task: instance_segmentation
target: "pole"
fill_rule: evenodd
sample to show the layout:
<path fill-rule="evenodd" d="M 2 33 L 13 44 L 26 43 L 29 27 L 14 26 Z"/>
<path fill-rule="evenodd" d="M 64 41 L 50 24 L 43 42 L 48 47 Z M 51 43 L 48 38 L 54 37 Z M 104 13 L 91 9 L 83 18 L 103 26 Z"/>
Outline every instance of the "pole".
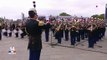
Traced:
<path fill-rule="evenodd" d="M 105 21 L 107 24 L 107 5 L 106 3 L 105 12 Z"/>

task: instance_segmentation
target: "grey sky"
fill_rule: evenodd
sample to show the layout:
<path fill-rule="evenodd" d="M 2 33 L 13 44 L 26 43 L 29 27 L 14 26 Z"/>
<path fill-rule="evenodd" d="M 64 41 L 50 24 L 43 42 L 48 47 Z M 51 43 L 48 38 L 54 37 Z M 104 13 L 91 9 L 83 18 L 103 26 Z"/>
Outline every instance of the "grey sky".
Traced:
<path fill-rule="evenodd" d="M 105 12 L 105 5 L 107 2 L 107 0 L 35 0 L 36 2 L 37 7 L 36 8 L 39 15 L 47 15 L 45 16 L 53 15 L 57 15 L 62 12 L 66 12 L 72 15 L 83 16 L 90 16 L 94 14 L 100 14 Z M 24 16 L 28 16 L 27 13 L 28 10 L 33 7 L 33 3 L 31 2 L 34 0 L 0 0 L 0 16 L 3 17 L 5 16 L 6 18 L 13 19 L 21 18 L 21 14 L 22 12 L 26 15 Z M 96 5 L 98 5 L 98 6 L 96 9 Z"/>

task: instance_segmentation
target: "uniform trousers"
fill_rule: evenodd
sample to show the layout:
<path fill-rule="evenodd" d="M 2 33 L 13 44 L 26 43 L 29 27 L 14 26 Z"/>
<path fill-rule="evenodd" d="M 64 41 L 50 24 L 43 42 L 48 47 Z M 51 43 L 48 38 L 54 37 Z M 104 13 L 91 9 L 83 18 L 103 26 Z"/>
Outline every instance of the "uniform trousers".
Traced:
<path fill-rule="evenodd" d="M 40 56 L 41 50 L 29 50 L 29 60 L 40 60 Z"/>

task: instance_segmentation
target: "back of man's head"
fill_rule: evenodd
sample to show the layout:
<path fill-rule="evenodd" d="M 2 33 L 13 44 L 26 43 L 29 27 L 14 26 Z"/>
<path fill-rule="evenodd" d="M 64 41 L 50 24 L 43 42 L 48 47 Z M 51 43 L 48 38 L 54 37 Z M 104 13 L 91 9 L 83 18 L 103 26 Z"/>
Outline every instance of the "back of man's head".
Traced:
<path fill-rule="evenodd" d="M 34 18 L 35 15 L 37 15 L 36 9 L 33 8 L 29 10 L 28 13 L 30 18 Z"/>

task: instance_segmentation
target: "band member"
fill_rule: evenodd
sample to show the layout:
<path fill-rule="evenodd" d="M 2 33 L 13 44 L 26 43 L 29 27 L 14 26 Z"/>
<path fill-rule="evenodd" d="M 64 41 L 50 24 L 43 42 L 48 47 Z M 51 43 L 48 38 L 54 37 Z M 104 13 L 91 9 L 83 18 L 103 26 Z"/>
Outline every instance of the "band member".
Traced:
<path fill-rule="evenodd" d="M 75 46 L 76 40 L 76 27 L 73 25 L 72 24 L 70 31 L 71 44 L 73 46 Z"/>
<path fill-rule="evenodd" d="M 95 41 L 94 37 L 95 39 L 94 35 L 94 31 L 95 25 L 92 24 L 88 26 L 88 47 L 90 48 L 94 48 L 94 41 L 95 43 L 94 39 Z"/>
<path fill-rule="evenodd" d="M 28 11 L 29 17 L 28 21 L 26 23 L 26 31 L 29 37 L 28 50 L 29 48 L 29 60 L 40 60 L 40 57 L 42 46 L 41 36 L 44 23 L 41 21 L 40 21 L 37 19 L 38 17 L 36 10 L 33 8 Z"/>
<path fill-rule="evenodd" d="M 57 26 L 55 30 L 55 39 L 59 40 L 56 42 L 59 44 L 61 44 L 62 40 L 61 41 L 62 36 L 62 32 L 61 27 L 62 24 L 61 24 L 57 25 Z"/>
<path fill-rule="evenodd" d="M 25 38 L 23 37 L 26 36 L 25 27 L 22 23 L 21 29 L 20 33 L 21 32 L 20 36 L 21 34 L 21 38 Z"/>
<path fill-rule="evenodd" d="M 70 25 L 66 24 L 64 29 L 66 30 L 64 30 L 65 34 L 65 41 L 68 41 L 69 39 L 69 26 Z"/>
<path fill-rule="evenodd" d="M 7 26 L 6 28 L 5 26 L 3 35 L 7 37 L 8 35 L 7 30 Z"/>
<path fill-rule="evenodd" d="M 49 22 L 47 22 L 44 27 L 45 29 L 45 34 L 46 42 L 50 41 L 49 40 L 49 34 L 51 26 Z"/>
<path fill-rule="evenodd" d="M 63 32 L 64 34 L 64 27 L 62 23 L 60 30 L 61 32 L 61 38 L 65 37 L 64 36 Z"/>
<path fill-rule="evenodd" d="M 76 41 L 79 42 L 80 42 L 80 29 L 78 24 L 76 27 Z"/>
<path fill-rule="evenodd" d="M 11 32 L 9 28 L 7 30 L 7 36 L 11 37 L 10 34 L 11 36 Z"/>
<path fill-rule="evenodd" d="M 19 27 L 16 27 L 15 31 L 14 29 L 15 35 L 15 37 L 18 38 L 19 36 Z"/>
<path fill-rule="evenodd" d="M 10 30 L 9 37 L 12 37 L 12 32 L 13 30 L 11 26 L 9 29 Z"/>
<path fill-rule="evenodd" d="M 80 33 L 80 37 L 83 41 L 84 40 L 86 31 L 82 23 L 80 26 L 80 31 L 79 29 Z"/>

